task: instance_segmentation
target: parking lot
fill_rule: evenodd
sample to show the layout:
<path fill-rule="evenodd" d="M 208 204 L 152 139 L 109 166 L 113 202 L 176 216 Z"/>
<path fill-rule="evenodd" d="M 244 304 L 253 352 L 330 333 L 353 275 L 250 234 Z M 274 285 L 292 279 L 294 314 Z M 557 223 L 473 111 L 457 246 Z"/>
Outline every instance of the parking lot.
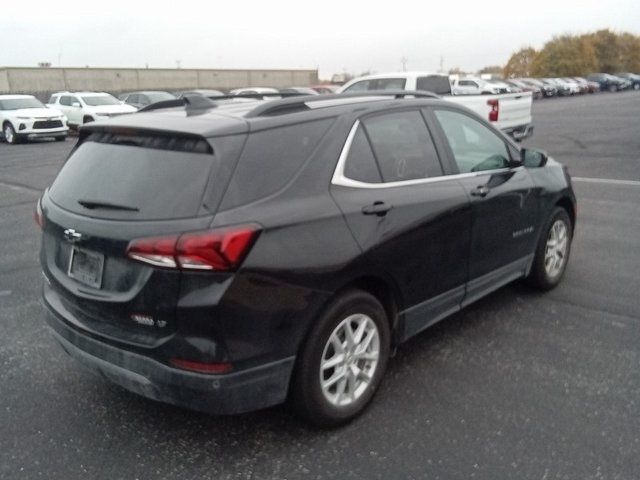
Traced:
<path fill-rule="evenodd" d="M 0 146 L 0 478 L 191 479 L 307 478 L 454 479 L 632 479 L 640 472 L 640 155 L 640 93 L 631 91 L 537 101 L 534 105 L 535 136 L 526 145 L 538 147 L 569 166 L 578 198 L 578 224 L 569 268 L 561 286 L 544 295 L 517 284 L 510 285 L 430 329 L 401 347 L 392 362 L 378 395 L 364 415 L 346 427 L 331 431 L 310 430 L 282 407 L 234 417 L 213 417 L 150 401 L 127 392 L 83 370 L 62 351 L 44 326 L 40 301 L 39 231 L 32 218 L 38 193 L 50 183 L 76 140 Z"/>

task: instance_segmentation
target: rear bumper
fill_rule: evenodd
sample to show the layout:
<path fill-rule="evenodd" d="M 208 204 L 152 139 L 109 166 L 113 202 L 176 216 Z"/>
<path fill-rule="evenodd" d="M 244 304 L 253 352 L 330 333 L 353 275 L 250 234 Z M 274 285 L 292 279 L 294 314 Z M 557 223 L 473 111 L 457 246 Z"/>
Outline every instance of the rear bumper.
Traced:
<path fill-rule="evenodd" d="M 93 372 L 130 391 L 151 399 L 213 414 L 235 414 L 265 408 L 283 402 L 286 398 L 290 376 L 293 368 L 295 357 L 288 358 L 237 372 L 221 375 L 214 375 L 194 373 L 170 367 L 151 358 L 107 344 L 82 333 L 70 326 L 48 307 L 46 315 L 46 320 L 56 339 L 67 353 Z"/>
<path fill-rule="evenodd" d="M 534 132 L 534 128 L 533 124 L 527 124 L 502 130 L 503 132 L 511 136 L 515 141 L 521 141 L 532 136 Z"/>

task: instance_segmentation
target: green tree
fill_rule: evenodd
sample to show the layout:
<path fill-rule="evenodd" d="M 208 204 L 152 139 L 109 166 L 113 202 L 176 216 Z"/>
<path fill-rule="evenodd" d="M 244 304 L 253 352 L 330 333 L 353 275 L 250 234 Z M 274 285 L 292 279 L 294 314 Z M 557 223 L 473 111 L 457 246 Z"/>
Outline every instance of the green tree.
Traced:
<path fill-rule="evenodd" d="M 628 33 L 624 33 L 619 36 L 618 43 L 620 49 L 621 59 L 621 71 L 640 73 L 640 37 Z"/>
<path fill-rule="evenodd" d="M 504 69 L 504 75 L 506 78 L 523 77 L 528 77 L 532 75 L 532 69 L 534 61 L 539 53 L 534 48 L 530 47 L 525 47 L 512 54 Z"/>
<path fill-rule="evenodd" d="M 607 29 L 603 29 L 589 35 L 588 36 L 594 48 L 597 59 L 598 70 L 607 73 L 613 73 L 621 70 L 623 64 L 619 39 L 617 34 Z"/>
<path fill-rule="evenodd" d="M 543 48 L 535 58 L 532 64 L 532 75 L 544 77 L 581 76 L 589 72 L 597 70 L 598 63 L 595 50 L 590 38 L 586 36 L 563 35 L 555 37 L 549 42 L 546 43 Z"/>

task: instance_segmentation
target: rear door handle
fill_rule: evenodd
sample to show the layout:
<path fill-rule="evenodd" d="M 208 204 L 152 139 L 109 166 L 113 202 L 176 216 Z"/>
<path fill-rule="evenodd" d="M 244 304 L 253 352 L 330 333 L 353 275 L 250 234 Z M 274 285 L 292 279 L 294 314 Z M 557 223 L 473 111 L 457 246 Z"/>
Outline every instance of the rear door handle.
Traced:
<path fill-rule="evenodd" d="M 481 197 L 483 198 L 487 196 L 491 189 L 487 186 L 486 185 L 482 185 L 475 188 L 475 189 L 471 191 L 471 195 L 474 196 Z"/>
<path fill-rule="evenodd" d="M 384 216 L 390 209 L 391 211 L 392 206 L 381 201 L 377 201 L 370 205 L 366 206 L 362 208 L 362 213 L 366 215 L 371 215 Z"/>

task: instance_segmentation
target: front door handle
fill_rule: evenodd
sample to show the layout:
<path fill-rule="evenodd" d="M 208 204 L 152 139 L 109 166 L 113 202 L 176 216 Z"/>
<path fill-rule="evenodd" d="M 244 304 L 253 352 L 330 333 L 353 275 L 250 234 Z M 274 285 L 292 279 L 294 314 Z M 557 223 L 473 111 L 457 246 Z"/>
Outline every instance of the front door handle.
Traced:
<path fill-rule="evenodd" d="M 362 208 L 362 213 L 366 215 L 373 215 L 382 216 L 386 215 L 389 210 L 391 210 L 392 206 L 381 201 L 377 201 L 370 205 L 366 206 Z"/>
<path fill-rule="evenodd" d="M 482 185 L 475 188 L 475 189 L 471 191 L 471 195 L 484 198 L 488 195 L 491 189 L 487 186 L 486 185 Z"/>

